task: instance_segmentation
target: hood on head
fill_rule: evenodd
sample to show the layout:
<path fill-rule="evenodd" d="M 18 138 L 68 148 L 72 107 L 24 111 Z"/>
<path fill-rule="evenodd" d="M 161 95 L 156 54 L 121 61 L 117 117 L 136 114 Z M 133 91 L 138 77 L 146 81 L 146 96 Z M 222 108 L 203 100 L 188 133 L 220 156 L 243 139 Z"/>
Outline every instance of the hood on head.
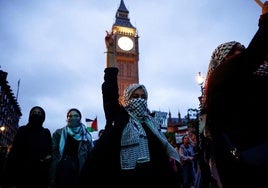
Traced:
<path fill-rule="evenodd" d="M 29 119 L 28 120 L 30 124 L 35 124 L 42 125 L 45 120 L 45 115 L 46 117 L 44 109 L 39 106 L 36 106 L 34 107 L 30 110 L 29 117 Z"/>

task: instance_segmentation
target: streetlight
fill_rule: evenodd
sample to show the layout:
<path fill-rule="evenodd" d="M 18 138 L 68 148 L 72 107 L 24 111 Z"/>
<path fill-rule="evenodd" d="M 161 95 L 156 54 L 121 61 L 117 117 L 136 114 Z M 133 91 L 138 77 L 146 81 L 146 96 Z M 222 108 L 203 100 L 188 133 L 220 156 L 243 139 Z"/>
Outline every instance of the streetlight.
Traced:
<path fill-rule="evenodd" d="M 198 72 L 198 75 L 196 76 L 196 80 L 198 84 L 199 86 L 200 84 L 201 90 L 201 96 L 198 97 L 199 101 L 200 105 L 199 103 L 199 107 L 200 113 L 203 109 L 203 100 L 204 88 L 203 84 L 204 86 L 204 81 L 205 79 L 203 75 L 202 76 L 201 72 Z"/>
<path fill-rule="evenodd" d="M 198 97 L 200 105 L 199 103 L 199 109 L 197 115 L 198 113 L 197 118 L 196 129 L 197 145 L 199 151 L 199 140 L 200 128 L 201 128 L 202 131 L 202 127 L 200 127 L 200 123 L 201 122 L 200 120 L 202 117 L 202 106 L 204 87 L 203 88 L 204 80 L 204 76 L 200 73 L 202 72 L 198 72 L 197 77 L 196 75 L 196 80 L 198 84 L 199 86 L 200 84 L 201 90 L 201 96 Z"/>
<path fill-rule="evenodd" d="M 203 74 L 202 76 L 201 72 L 198 72 L 198 74 L 196 78 L 198 85 L 202 86 L 201 87 L 201 94 L 203 95 L 204 86 L 203 88 L 204 79 Z"/>
<path fill-rule="evenodd" d="M 3 132 L 4 132 L 6 128 L 3 124 L 1 127 L 0 125 L 0 148 L 2 146 L 3 140 Z"/>
<path fill-rule="evenodd" d="M 5 130 L 5 126 L 1 126 L 0 128 L 0 132 L 3 132 Z"/>
<path fill-rule="evenodd" d="M 199 106 L 199 133 L 203 132 L 203 134 L 206 134 L 204 129 L 206 124 L 206 119 L 207 115 L 206 108 L 204 102 L 205 104 L 204 91 L 204 81 L 205 79 L 201 73 L 202 72 L 198 72 L 198 74 L 196 78 L 198 85 L 202 86 L 201 87 L 201 96 L 198 97 L 200 103 Z"/>

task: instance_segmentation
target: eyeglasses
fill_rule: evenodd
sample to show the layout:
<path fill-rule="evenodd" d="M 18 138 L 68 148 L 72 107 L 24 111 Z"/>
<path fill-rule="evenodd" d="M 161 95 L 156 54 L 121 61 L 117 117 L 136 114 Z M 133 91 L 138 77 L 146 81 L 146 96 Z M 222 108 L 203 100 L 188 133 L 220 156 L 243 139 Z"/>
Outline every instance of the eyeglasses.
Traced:
<path fill-rule="evenodd" d="M 79 117 L 79 115 L 77 114 L 71 115 L 73 114 L 70 114 L 66 116 L 69 117 Z"/>
<path fill-rule="evenodd" d="M 141 98 L 146 99 L 146 95 L 144 94 L 138 95 L 140 94 L 134 94 L 130 97 L 133 98 Z"/>

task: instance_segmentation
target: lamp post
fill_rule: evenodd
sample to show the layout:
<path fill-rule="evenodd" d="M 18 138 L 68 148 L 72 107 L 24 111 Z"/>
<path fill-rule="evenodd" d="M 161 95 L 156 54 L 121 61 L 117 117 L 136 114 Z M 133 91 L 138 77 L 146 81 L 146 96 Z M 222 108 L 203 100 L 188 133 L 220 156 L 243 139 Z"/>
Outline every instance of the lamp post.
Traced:
<path fill-rule="evenodd" d="M 204 86 L 203 88 L 204 79 L 203 74 L 202 76 L 201 72 L 198 72 L 198 74 L 196 78 L 198 85 L 200 85 L 201 89 L 201 94 L 203 95 Z"/>
<path fill-rule="evenodd" d="M 198 97 L 199 101 L 199 110 L 200 112 L 198 113 L 202 113 L 201 110 L 202 112 L 203 100 L 204 88 L 203 83 L 204 85 L 204 76 L 200 73 L 202 72 L 198 72 L 198 74 L 196 78 L 196 80 L 198 84 L 199 86 L 200 84 L 201 90 L 201 96 Z"/>
<path fill-rule="evenodd" d="M 198 74 L 196 78 L 196 82 L 197 80 L 198 85 L 200 85 L 201 91 L 201 96 L 198 97 L 199 101 L 199 117 L 202 115 L 203 101 L 204 88 L 203 83 L 204 85 L 204 79 L 205 81 L 203 74 L 202 76 L 201 72 L 198 72 Z"/>
<path fill-rule="evenodd" d="M 203 85 L 204 83 L 204 78 L 202 74 L 200 73 L 202 72 L 198 72 L 197 77 L 196 75 L 196 80 L 198 84 L 199 86 L 200 84 L 201 90 L 201 96 L 198 97 L 199 101 L 199 105 L 198 116 L 197 115 L 198 120 L 196 121 L 198 121 L 196 125 L 196 130 L 197 136 L 196 134 L 197 139 L 197 143 L 199 144 L 199 140 L 200 124 L 201 113 L 202 107 L 202 101 L 204 89 Z"/>

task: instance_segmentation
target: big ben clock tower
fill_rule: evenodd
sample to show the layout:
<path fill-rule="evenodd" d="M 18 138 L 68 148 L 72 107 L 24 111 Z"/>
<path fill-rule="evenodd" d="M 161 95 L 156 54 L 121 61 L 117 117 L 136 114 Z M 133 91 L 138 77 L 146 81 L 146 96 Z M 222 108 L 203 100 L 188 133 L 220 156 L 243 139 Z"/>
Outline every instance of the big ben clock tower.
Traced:
<path fill-rule="evenodd" d="M 135 83 L 139 83 L 139 79 L 138 64 L 139 58 L 138 37 L 136 29 L 130 22 L 130 20 L 128 16 L 129 12 L 125 6 L 124 2 L 125 1 L 121 0 L 120 5 L 116 13 L 115 17 L 116 19 L 111 31 L 114 36 L 114 56 L 118 69 L 119 69 L 118 78 L 119 95 L 121 100 L 124 89 L 130 84 Z M 109 64 L 106 65 L 109 66 Z M 108 57 L 108 52 L 107 55 Z"/>

